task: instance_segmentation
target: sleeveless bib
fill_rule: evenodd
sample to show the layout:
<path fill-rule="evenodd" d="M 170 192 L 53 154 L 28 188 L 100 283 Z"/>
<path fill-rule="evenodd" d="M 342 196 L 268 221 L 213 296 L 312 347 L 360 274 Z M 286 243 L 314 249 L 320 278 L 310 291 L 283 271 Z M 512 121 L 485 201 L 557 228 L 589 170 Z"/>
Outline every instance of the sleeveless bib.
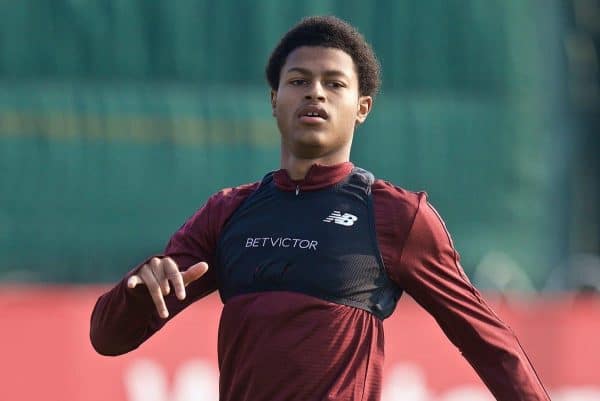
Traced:
<path fill-rule="evenodd" d="M 222 231 L 217 247 L 217 270 L 220 296 L 224 303 L 237 295 L 267 291 L 288 291 L 301 293 L 336 303 L 359 308 L 370 312 L 382 320 L 392 313 L 401 294 L 401 290 L 387 276 L 377 243 L 372 202 L 371 188 L 374 178 L 371 173 L 355 167 L 345 179 L 334 185 L 317 190 L 297 193 L 279 190 L 273 181 L 272 172 L 266 175 L 259 186 L 232 215 Z"/>

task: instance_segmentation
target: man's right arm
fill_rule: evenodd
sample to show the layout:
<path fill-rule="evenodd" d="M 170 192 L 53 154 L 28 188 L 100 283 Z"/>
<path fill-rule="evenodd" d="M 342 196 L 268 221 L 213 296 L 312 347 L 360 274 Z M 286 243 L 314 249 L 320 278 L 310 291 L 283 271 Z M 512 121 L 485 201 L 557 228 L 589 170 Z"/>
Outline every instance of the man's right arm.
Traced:
<path fill-rule="evenodd" d="M 157 331 L 167 322 L 192 303 L 216 290 L 216 271 L 210 268 L 213 261 L 216 238 L 211 213 L 215 196 L 173 235 L 163 254 L 153 256 L 128 273 L 118 284 L 98 299 L 91 316 L 90 339 L 97 352 L 104 355 L 120 355 L 136 348 Z M 172 279 L 168 289 L 162 291 L 162 295 L 156 293 L 148 278 L 152 279 L 150 272 L 155 272 L 164 265 L 170 266 L 179 277 L 191 274 L 195 276 L 184 291 L 185 296 L 182 300 L 181 292 Z M 197 262 L 206 262 L 209 266 L 207 273 L 194 274 L 190 271 L 197 270 Z M 165 305 L 169 316 L 162 316 Z M 158 298 L 165 301 L 160 309 Z"/>
<path fill-rule="evenodd" d="M 178 289 L 173 287 L 163 298 L 169 316 L 161 317 L 159 313 L 160 308 L 156 301 L 157 296 L 151 296 L 141 272 L 143 266 L 151 262 L 150 258 L 127 274 L 117 285 L 98 299 L 91 316 L 90 339 L 97 352 L 104 355 L 119 355 L 135 349 L 187 306 L 217 289 L 216 267 L 214 261 L 218 237 L 225 223 L 236 209 L 258 186 L 259 182 L 223 190 L 212 196 L 203 207 L 194 214 L 170 239 L 164 254 L 153 256 L 161 261 L 167 257 L 171 259 L 184 277 L 200 262 L 208 263 L 208 271 L 203 267 L 201 272 L 191 274 L 191 279 L 183 279 L 190 282 L 185 289 L 185 298 L 177 297 Z"/>

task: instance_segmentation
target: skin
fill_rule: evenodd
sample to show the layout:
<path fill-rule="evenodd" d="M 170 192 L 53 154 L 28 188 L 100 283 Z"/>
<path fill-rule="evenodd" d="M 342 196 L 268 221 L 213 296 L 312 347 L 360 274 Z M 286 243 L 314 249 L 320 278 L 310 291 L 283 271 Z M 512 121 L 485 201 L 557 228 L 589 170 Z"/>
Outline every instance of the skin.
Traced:
<path fill-rule="evenodd" d="M 303 179 L 311 166 L 315 164 L 332 165 L 341 163 L 349 160 L 353 135 L 356 125 L 363 123 L 371 110 L 373 101 L 371 96 L 360 96 L 358 77 L 354 63 L 350 55 L 339 49 L 314 46 L 302 46 L 291 52 L 282 68 L 278 90 L 271 93 L 272 111 L 281 134 L 281 167 L 287 170 L 291 178 L 295 180 Z M 319 122 L 303 121 L 298 115 L 304 108 L 312 105 L 324 109 L 327 113 L 327 119 Z"/>
<path fill-rule="evenodd" d="M 208 264 L 203 261 L 189 267 L 186 271 L 182 272 L 174 261 L 170 257 L 160 258 L 154 257 L 147 263 L 142 266 L 137 274 L 133 275 L 128 279 L 127 284 L 128 288 L 132 289 L 140 285 L 146 286 L 154 303 L 158 313 L 161 318 L 167 318 L 169 314 L 164 298 L 171 290 L 172 285 L 179 300 L 183 300 L 186 296 L 185 287 L 190 283 L 196 280 L 204 275 L 208 269 Z"/>
<path fill-rule="evenodd" d="M 358 77 L 354 63 L 350 55 L 339 49 L 314 46 L 303 46 L 296 49 L 289 54 L 282 69 L 278 89 L 271 92 L 272 111 L 277 123 L 281 136 L 281 168 L 285 169 L 293 180 L 303 180 L 312 164 L 333 165 L 348 161 L 355 127 L 365 121 L 372 107 L 372 97 L 360 95 Z M 166 319 L 169 315 L 164 297 L 170 293 L 172 286 L 178 299 L 183 300 L 186 296 L 185 287 L 205 274 L 209 266 L 204 262 L 199 262 L 182 273 L 176 263 L 170 257 L 160 258 L 154 257 L 140 268 L 137 274 L 133 275 L 128 279 L 127 285 L 131 290 L 139 285 L 146 286 L 152 298 L 159 316 Z M 308 111 L 319 111 L 325 118 L 305 116 Z"/>

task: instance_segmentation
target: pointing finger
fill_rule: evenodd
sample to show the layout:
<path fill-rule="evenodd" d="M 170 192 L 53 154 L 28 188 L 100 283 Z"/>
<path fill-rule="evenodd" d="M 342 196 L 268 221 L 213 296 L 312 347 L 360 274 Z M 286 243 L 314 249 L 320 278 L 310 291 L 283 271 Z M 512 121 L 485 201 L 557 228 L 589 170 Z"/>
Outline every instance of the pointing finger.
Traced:
<path fill-rule="evenodd" d="M 156 257 L 153 257 L 148 264 L 156 280 L 160 286 L 163 295 L 168 295 L 170 291 L 170 286 L 164 271 L 164 263 L 165 259 L 160 259 Z"/>
<path fill-rule="evenodd" d="M 140 271 L 141 278 L 146 286 L 151 297 L 154 303 L 159 316 L 163 318 L 168 318 L 169 314 L 163 295 L 162 290 L 155 276 L 150 268 L 142 268 Z"/>
<path fill-rule="evenodd" d="M 163 259 L 164 270 L 164 274 L 167 280 L 171 282 L 175 290 L 176 297 L 180 300 L 184 299 L 186 295 L 185 291 L 185 287 L 182 275 L 176 263 L 172 259 L 167 257 L 168 258 Z"/>

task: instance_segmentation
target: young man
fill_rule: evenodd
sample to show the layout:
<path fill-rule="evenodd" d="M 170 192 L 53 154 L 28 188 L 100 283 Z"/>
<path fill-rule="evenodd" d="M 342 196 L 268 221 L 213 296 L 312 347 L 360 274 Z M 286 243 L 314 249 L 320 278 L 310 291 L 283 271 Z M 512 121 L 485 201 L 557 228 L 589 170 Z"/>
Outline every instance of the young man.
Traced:
<path fill-rule="evenodd" d="M 271 90 L 272 110 L 281 134 L 281 169 L 266 175 L 263 181 L 217 192 L 171 239 L 164 254 L 154 256 L 128 274 L 118 285 L 98 299 L 91 321 L 91 340 L 98 353 L 115 356 L 135 349 L 184 308 L 217 289 L 224 303 L 218 336 L 221 401 L 379 400 L 382 382 L 383 348 L 383 320 L 392 313 L 401 294 L 405 290 L 435 318 L 448 337 L 462 352 L 498 400 L 550 400 L 513 332 L 494 314 L 465 276 L 447 230 L 436 211 L 428 204 L 424 193 L 408 192 L 353 166 L 349 161 L 354 128 L 368 117 L 379 82 L 379 65 L 370 47 L 353 27 L 331 16 L 304 19 L 284 36 L 272 54 L 266 70 Z"/>

